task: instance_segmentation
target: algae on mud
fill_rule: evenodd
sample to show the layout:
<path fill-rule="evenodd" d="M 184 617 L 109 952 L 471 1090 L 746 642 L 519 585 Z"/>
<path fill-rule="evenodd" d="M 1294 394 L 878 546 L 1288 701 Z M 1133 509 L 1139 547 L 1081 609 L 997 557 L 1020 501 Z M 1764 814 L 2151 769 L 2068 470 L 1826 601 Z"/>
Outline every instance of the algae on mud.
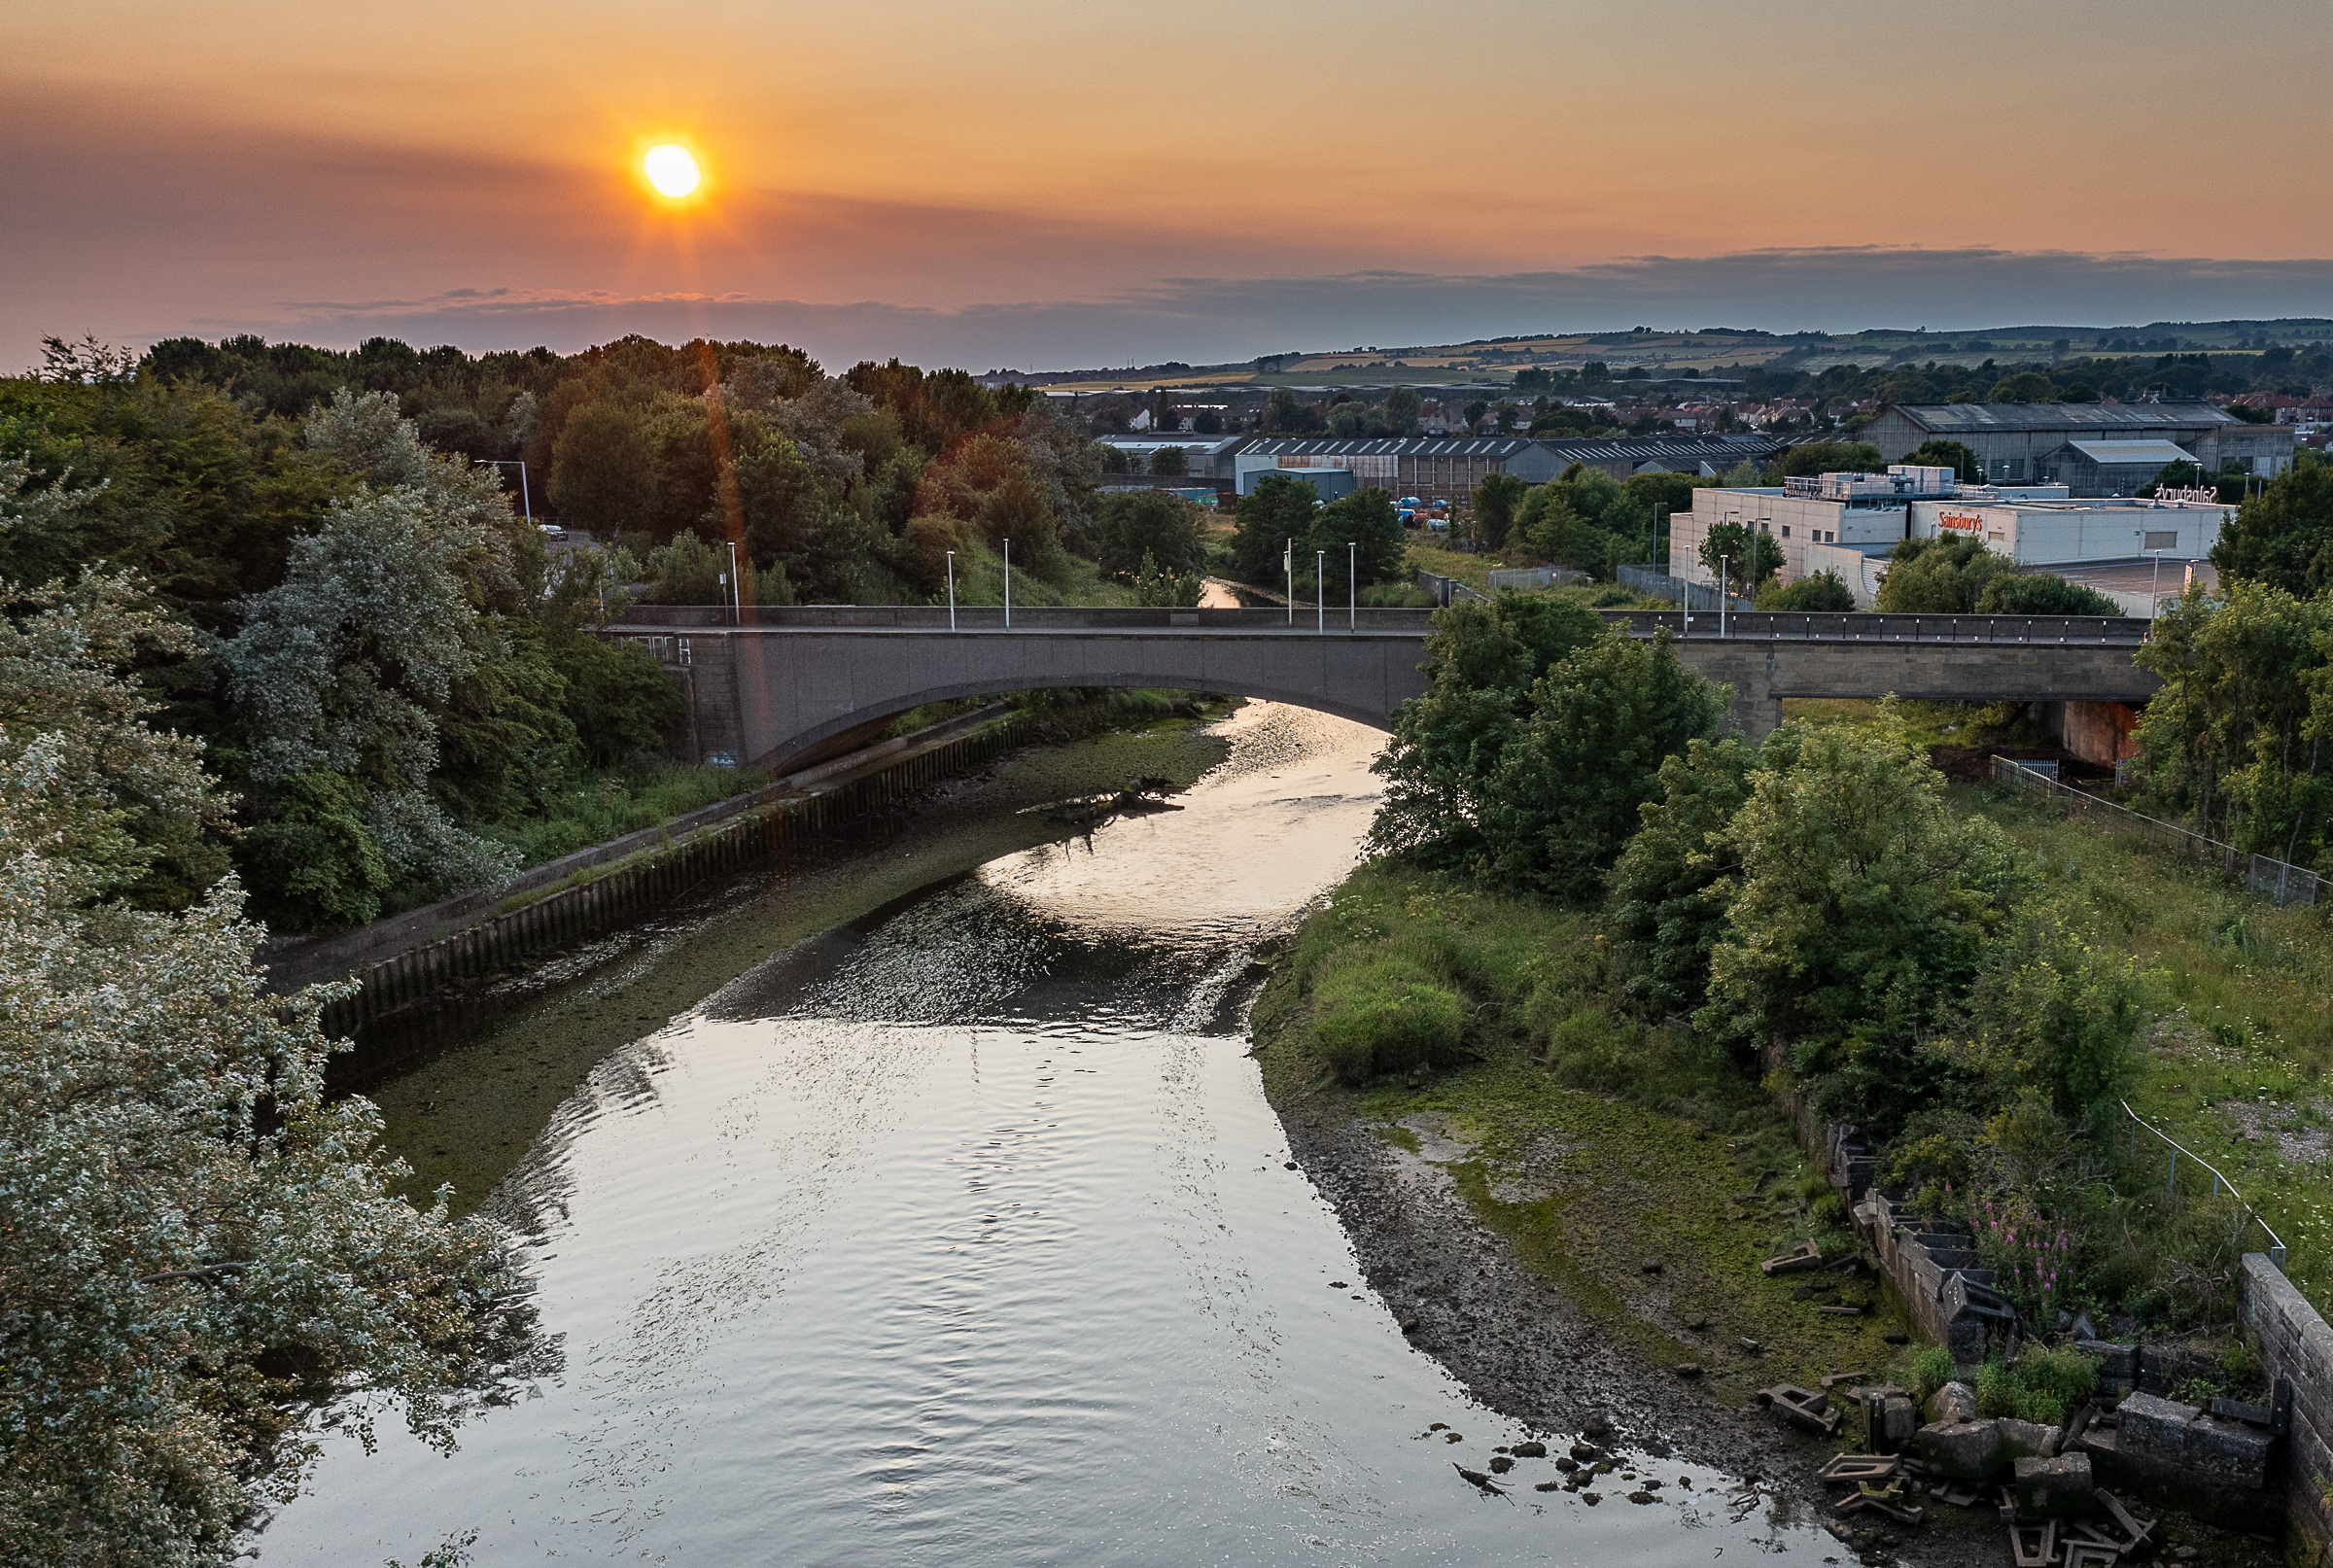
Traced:
<path fill-rule="evenodd" d="M 1185 789 L 1227 754 L 1228 743 L 1208 731 L 1237 701 L 1191 715 L 1127 715 L 1133 725 L 1010 753 L 976 775 L 935 786 L 899 817 L 876 820 L 785 866 L 744 872 L 693 891 L 659 918 L 596 940 L 423 1011 L 386 1019 L 380 1027 L 461 1040 L 361 1088 L 385 1113 L 384 1147 L 413 1167 L 407 1194 L 423 1201 L 441 1184 L 451 1185 L 455 1211 L 470 1212 L 496 1189 L 607 1055 L 688 1012 L 728 980 L 806 937 L 872 916 L 896 900 L 1016 851 L 1073 836 L 1033 808 L 1152 777 Z"/>
<path fill-rule="evenodd" d="M 1647 1028 L 1607 1007 L 1600 993 L 1601 947 L 1591 917 L 1472 889 L 1447 877 L 1382 862 L 1363 867 L 1309 917 L 1258 999 L 1251 1022 L 1268 1094 L 1285 1120 L 1346 1122 L 1367 1128 L 1395 1167 L 1422 1164 L 1445 1171 L 1472 1213 L 1530 1271 L 1655 1368 L 1701 1367 L 1700 1399 L 1735 1406 L 1758 1387 L 1843 1372 L 1882 1372 L 1898 1353 L 1887 1337 L 1911 1332 L 1893 1294 L 1869 1272 L 1763 1276 L 1757 1263 L 1795 1240 L 1819 1237 L 1847 1259 L 1856 1256 L 1828 1187 L 1812 1174 L 1784 1113 L 1731 1059 L 1672 1028 Z M 1356 951 L 1383 958 L 1386 948 L 1409 949 L 1409 962 L 1465 998 L 1471 1020 L 1460 1064 L 1344 1086 L 1314 1032 Z M 1822 1306 L 1861 1306 L 1859 1317 L 1822 1312 Z"/>

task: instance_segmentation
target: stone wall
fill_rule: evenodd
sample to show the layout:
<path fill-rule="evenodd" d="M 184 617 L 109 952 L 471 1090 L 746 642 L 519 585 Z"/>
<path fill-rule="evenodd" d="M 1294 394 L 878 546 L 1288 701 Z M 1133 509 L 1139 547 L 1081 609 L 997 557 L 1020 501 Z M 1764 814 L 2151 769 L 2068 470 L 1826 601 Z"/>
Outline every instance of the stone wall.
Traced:
<path fill-rule="evenodd" d="M 2243 1261 L 2241 1311 L 2245 1325 L 2257 1337 L 2270 1381 L 2281 1401 L 2288 1384 L 2290 1408 L 2283 1461 L 2287 1504 L 2288 1556 L 2297 1563 L 2333 1564 L 2333 1331 L 2264 1254 L 2247 1254 Z"/>

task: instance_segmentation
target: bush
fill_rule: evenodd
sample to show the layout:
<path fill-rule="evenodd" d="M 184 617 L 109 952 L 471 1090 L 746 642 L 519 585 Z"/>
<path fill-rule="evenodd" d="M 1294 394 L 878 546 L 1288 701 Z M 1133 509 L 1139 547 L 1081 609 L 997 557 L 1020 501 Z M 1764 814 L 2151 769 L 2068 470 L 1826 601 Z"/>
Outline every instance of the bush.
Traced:
<path fill-rule="evenodd" d="M 2076 1350 L 2028 1351 L 2015 1362 L 1990 1361 L 1977 1371 L 1975 1382 L 1980 1416 L 2009 1417 L 2050 1426 L 2062 1426 L 2076 1405 L 2094 1393 L 2098 1383 L 2098 1364 Z"/>
<path fill-rule="evenodd" d="M 1445 987 L 1400 973 L 1407 965 L 1365 962 L 1322 974 L 1315 997 L 1319 1008 L 1312 1028 L 1318 1052 L 1343 1083 L 1356 1084 L 1379 1075 L 1449 1063 L 1459 1056 L 1468 1011 L 1462 997 Z"/>
<path fill-rule="evenodd" d="M 1853 590 L 1833 572 L 1820 572 L 1797 579 L 1786 585 L 1770 584 L 1758 593 L 1757 603 L 1759 610 L 1813 612 L 1851 612 L 1857 608 Z"/>
<path fill-rule="evenodd" d="M 1938 1390 L 1959 1377 L 1958 1368 L 1949 1350 L 1940 1345 L 1924 1345 L 1910 1351 L 1902 1362 L 1902 1378 L 1922 1405 Z"/>

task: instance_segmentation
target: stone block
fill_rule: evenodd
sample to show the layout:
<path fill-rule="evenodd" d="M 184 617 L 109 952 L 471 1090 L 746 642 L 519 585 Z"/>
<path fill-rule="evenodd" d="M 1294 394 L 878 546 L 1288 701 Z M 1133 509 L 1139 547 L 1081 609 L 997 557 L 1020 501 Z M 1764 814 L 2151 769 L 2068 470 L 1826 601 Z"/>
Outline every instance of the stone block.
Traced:
<path fill-rule="evenodd" d="M 2014 1486 L 2020 1519 L 2045 1519 L 2088 1516 L 2094 1506 L 2094 1483 L 2089 1455 L 2078 1452 L 2059 1457 L 2026 1456 L 2014 1460 Z"/>
<path fill-rule="evenodd" d="M 2143 1393 L 2133 1393 L 2118 1405 L 2116 1448 L 2124 1457 L 2139 1463 L 2170 1468 L 2184 1465 L 2187 1446 L 2187 1427 L 2201 1412 L 2198 1408 Z"/>
<path fill-rule="evenodd" d="M 1972 1481 L 1984 1481 L 2002 1467 L 2000 1424 L 1990 1419 L 1926 1425 L 1916 1432 L 1913 1444 L 1932 1474 Z"/>
<path fill-rule="evenodd" d="M 1977 1397 L 1971 1385 L 1961 1381 L 1952 1381 L 1937 1389 L 1927 1402 L 1926 1414 L 1929 1422 L 1944 1424 L 1974 1420 L 1977 1412 Z"/>
<path fill-rule="evenodd" d="M 2047 1458 L 2054 1458 L 2058 1451 L 2060 1433 L 2057 1428 L 2011 1418 L 2002 1418 L 1999 1423 L 2002 1434 L 2003 1456 L 2012 1460 L 2028 1456 Z"/>
<path fill-rule="evenodd" d="M 2120 1456 L 2158 1484 L 2186 1484 L 2222 1492 L 2237 1489 L 2258 1492 L 2269 1486 L 2274 1435 L 2260 1428 L 2210 1415 L 2198 1408 L 2141 1392 L 2127 1397 L 2120 1406 L 2116 1447 Z"/>
<path fill-rule="evenodd" d="M 1911 1441 L 1918 1426 L 1917 1413 L 1909 1398 L 1902 1395 L 1890 1395 L 1883 1400 L 1881 1409 L 1882 1434 L 1887 1452 L 1898 1451 Z"/>

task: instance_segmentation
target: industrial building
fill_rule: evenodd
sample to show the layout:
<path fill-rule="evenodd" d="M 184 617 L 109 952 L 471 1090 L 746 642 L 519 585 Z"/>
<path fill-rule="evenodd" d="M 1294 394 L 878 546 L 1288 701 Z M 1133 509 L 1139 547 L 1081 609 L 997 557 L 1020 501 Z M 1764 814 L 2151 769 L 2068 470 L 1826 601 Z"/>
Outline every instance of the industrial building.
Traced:
<path fill-rule="evenodd" d="M 1181 488 L 1200 485 L 1212 486 L 1220 503 L 1229 505 L 1237 492 L 1232 455 L 1249 438 L 1236 435 L 1218 436 L 1184 435 L 1107 435 L 1097 437 L 1098 442 L 1128 455 L 1130 474 L 1104 476 L 1103 488 Z M 1154 455 L 1163 448 L 1180 448 L 1186 461 L 1184 476 L 1159 476 L 1155 483 L 1135 484 L 1148 473 Z"/>
<path fill-rule="evenodd" d="M 1558 472 L 1576 463 L 1622 480 L 1642 472 L 1673 472 L 1718 477 L 1745 462 L 1762 465 L 1772 461 L 1786 448 L 1787 442 L 1759 435 L 1617 437 L 1608 439 L 1538 437 L 1558 459 Z"/>
<path fill-rule="evenodd" d="M 1358 487 L 1376 487 L 1428 500 L 1463 500 L 1489 473 L 1511 473 L 1534 485 L 1556 477 L 1566 465 L 1542 441 L 1519 437 L 1335 439 L 1312 437 L 1266 437 L 1252 441 L 1234 456 L 1236 493 L 1251 494 L 1257 478 L 1267 471 L 1339 468 L 1351 472 Z"/>
<path fill-rule="evenodd" d="M 1899 463 L 1928 440 L 1954 440 L 1973 451 L 1984 479 L 1991 483 L 2064 482 L 2074 497 L 2127 494 L 2151 480 L 2167 461 L 2194 461 L 2211 475 L 2231 470 L 2270 477 L 2289 470 L 2295 441 L 2290 427 L 2248 424 L 2209 403 L 1898 404 L 1882 412 L 1861 434 L 1889 463 Z M 2168 443 L 2177 454 L 2146 465 Z"/>
<path fill-rule="evenodd" d="M 1973 538 L 2027 571 L 2051 571 L 2092 582 L 2135 615 L 2151 615 L 2153 583 L 2174 595 L 2191 576 L 2209 573 L 2207 557 L 2236 508 L 2219 503 L 2071 496 L 2064 485 L 1976 486 L 1954 484 L 1948 470 L 1897 467 L 1888 475 L 1828 474 L 1780 487 L 1714 488 L 1695 491 L 1693 511 L 1672 519 L 1670 575 L 1712 585 L 1716 575 L 1698 561 L 1702 542 L 1718 523 L 1738 522 L 1774 538 L 1784 556 L 1780 581 L 1825 572 L 1838 575 L 1855 594 L 1859 608 L 1871 609 L 1894 547 L 1905 538 Z"/>

